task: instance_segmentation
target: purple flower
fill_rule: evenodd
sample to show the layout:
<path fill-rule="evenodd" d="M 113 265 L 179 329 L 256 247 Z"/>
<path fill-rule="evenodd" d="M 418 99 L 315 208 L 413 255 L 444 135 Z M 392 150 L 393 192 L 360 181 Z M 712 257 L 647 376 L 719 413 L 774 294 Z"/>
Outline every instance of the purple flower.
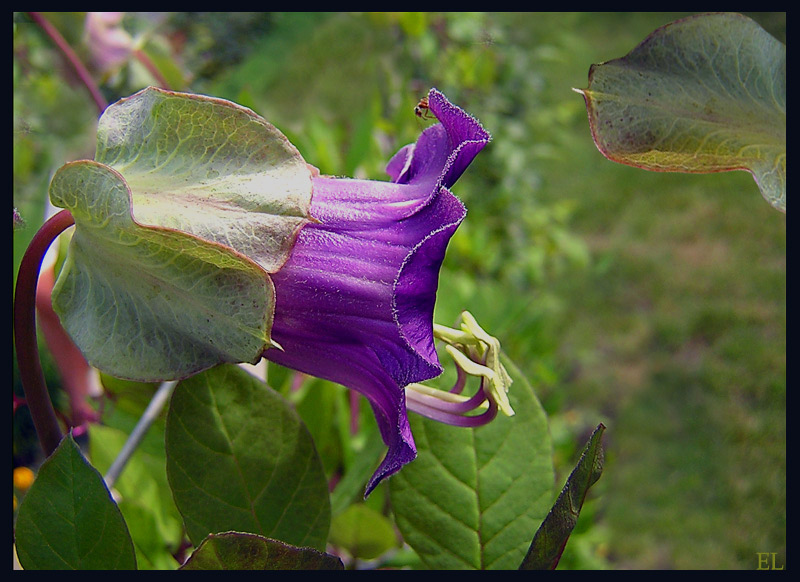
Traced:
<path fill-rule="evenodd" d="M 272 277 L 277 292 L 272 337 L 283 349 L 269 349 L 263 355 L 276 363 L 347 386 L 363 394 L 370 401 L 388 452 L 367 486 L 367 494 L 382 480 L 416 457 L 416 449 L 408 422 L 404 386 L 438 376 L 442 370 L 434 345 L 433 314 L 439 272 L 448 242 L 467 213 L 462 203 L 448 190 L 491 138 L 478 121 L 451 103 L 439 92 L 431 89 L 428 98 L 429 109 L 441 122 L 426 129 L 416 143 L 402 148 L 386 166 L 392 182 L 367 181 L 314 176 L 310 213 L 315 220 L 302 228 L 287 262 Z"/>
<path fill-rule="evenodd" d="M 125 14 L 124 12 L 87 12 L 85 24 L 85 39 L 93 65 L 102 73 L 112 72 L 123 65 L 134 50 L 134 40 L 124 29 L 121 24 Z"/>

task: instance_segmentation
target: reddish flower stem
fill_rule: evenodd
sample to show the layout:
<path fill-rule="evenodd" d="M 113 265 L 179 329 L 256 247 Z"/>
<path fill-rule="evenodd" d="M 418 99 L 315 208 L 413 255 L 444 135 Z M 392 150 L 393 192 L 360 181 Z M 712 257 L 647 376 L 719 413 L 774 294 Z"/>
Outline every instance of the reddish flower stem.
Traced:
<path fill-rule="evenodd" d="M 158 68 L 149 57 L 149 56 L 139 49 L 133 50 L 133 56 L 144 66 L 157 82 L 160 88 L 171 90 L 168 82 Z"/>
<path fill-rule="evenodd" d="M 37 341 L 35 300 L 39 273 L 45 253 L 57 236 L 75 222 L 69 211 L 63 210 L 48 220 L 34 236 L 20 264 L 15 291 L 14 304 L 14 334 L 17 360 L 26 399 L 41 446 L 47 456 L 54 452 L 61 440 L 62 434 L 47 388 L 39 357 Z"/>
<path fill-rule="evenodd" d="M 77 436 L 82 427 L 89 421 L 97 420 L 97 415 L 86 399 L 98 388 L 98 377 L 62 326 L 59 318 L 52 306 L 52 293 L 56 279 L 55 264 L 40 269 L 36 293 L 37 330 L 48 348 L 60 375 L 62 387 L 69 397 L 71 413 L 67 425 L 73 427 L 73 435 Z"/>
<path fill-rule="evenodd" d="M 39 25 L 58 47 L 75 70 L 78 76 L 87 88 L 100 112 L 101 113 L 105 110 L 108 104 L 91 75 L 75 52 L 66 41 L 56 28 L 39 12 L 29 12 L 30 17 Z"/>

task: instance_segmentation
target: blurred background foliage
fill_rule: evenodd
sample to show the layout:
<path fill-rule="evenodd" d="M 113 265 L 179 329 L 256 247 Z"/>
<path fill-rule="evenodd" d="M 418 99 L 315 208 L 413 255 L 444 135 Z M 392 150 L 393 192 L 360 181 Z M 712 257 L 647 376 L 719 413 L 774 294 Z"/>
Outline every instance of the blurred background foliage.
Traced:
<path fill-rule="evenodd" d="M 328 174 L 385 180 L 384 163 L 431 122 L 414 117 L 414 105 L 432 86 L 482 121 L 494 139 L 454 188 L 470 212 L 453 239 L 441 276 L 436 320 L 450 326 L 463 308 L 471 310 L 530 378 L 550 417 L 558 475 L 553 498 L 576 461 L 577 452 L 599 421 L 606 424 L 606 471 L 591 493 L 559 568 L 756 568 L 758 552 L 774 552 L 785 562 L 786 518 L 786 218 L 766 204 L 749 174 L 688 175 L 651 173 L 608 162 L 592 144 L 583 99 L 569 89 L 586 87 L 589 65 L 623 56 L 655 29 L 688 13 L 183 13 L 122 13 L 107 34 L 127 57 L 110 63 L 111 44 L 99 47 L 88 41 L 86 13 L 45 13 L 91 71 L 109 103 L 152 84 L 226 98 L 251 108 L 282 130 L 311 164 Z M 14 13 L 13 202 L 27 225 L 14 233 L 15 274 L 22 253 L 44 217 L 47 188 L 52 173 L 66 161 L 93 157 L 97 108 L 63 56 L 27 13 Z M 315 386 L 295 397 L 324 453 L 348 457 L 341 440 L 322 434 L 339 430 L 310 419 L 341 417 L 344 394 L 332 386 Z M 37 462 L 30 427 L 22 407 L 14 420 L 14 467 Z M 785 44 L 785 13 L 749 13 L 753 18 Z M 44 355 L 50 386 L 57 398 L 58 380 Z M 387 514 L 380 492 L 369 505 Z M 404 565 L 402 550 L 386 564 Z"/>

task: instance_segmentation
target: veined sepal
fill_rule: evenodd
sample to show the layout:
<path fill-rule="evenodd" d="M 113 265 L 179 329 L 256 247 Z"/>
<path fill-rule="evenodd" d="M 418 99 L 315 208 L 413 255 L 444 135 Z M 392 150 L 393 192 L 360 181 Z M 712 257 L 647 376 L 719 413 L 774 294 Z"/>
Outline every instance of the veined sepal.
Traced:
<path fill-rule="evenodd" d="M 129 189 L 122 175 L 106 165 L 87 160 L 66 164 L 54 175 L 50 189 L 52 202 L 71 211 L 76 224 L 67 255 L 52 294 L 53 306 L 67 332 L 92 365 L 113 376 L 141 381 L 155 381 L 185 377 L 221 362 L 256 362 L 271 344 L 270 332 L 274 306 L 274 289 L 270 278 L 255 262 L 231 249 L 170 228 L 140 226 L 131 217 Z"/>
<path fill-rule="evenodd" d="M 67 331 L 92 365 L 111 375 L 141 381 L 177 380 L 222 362 L 257 362 L 268 347 L 280 347 L 270 338 L 276 297 L 271 275 L 281 269 L 288 258 L 300 229 L 309 222 L 313 172 L 293 145 L 278 130 L 250 110 L 221 99 L 149 88 L 109 106 L 99 121 L 96 159 L 71 162 L 56 172 L 49 189 L 52 203 L 72 212 L 76 227 L 66 259 L 53 293 L 53 305 Z"/>

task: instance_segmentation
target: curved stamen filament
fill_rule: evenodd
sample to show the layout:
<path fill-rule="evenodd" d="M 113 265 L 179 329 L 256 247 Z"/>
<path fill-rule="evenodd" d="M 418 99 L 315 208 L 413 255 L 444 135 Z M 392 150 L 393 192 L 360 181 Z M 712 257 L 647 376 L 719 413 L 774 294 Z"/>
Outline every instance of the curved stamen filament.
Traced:
<path fill-rule="evenodd" d="M 449 412 L 461 414 L 474 410 L 480 407 L 486 408 L 486 396 L 482 389 L 478 391 L 474 396 L 468 397 L 419 384 L 411 384 L 406 387 L 407 398 L 424 404 L 430 407 Z"/>
<path fill-rule="evenodd" d="M 445 348 L 447 352 L 454 360 L 458 368 L 470 375 L 477 376 L 482 376 L 491 382 L 495 381 L 496 375 L 494 371 L 471 358 L 451 345 L 446 345 Z"/>
<path fill-rule="evenodd" d="M 482 387 L 473 397 L 467 397 L 417 384 L 411 384 L 406 387 L 407 409 L 434 420 L 455 426 L 468 427 L 480 426 L 489 422 L 497 415 L 497 405 L 492 401 L 487 399 Z M 464 413 L 483 408 L 483 413 L 476 415 L 468 415 Z"/>
<path fill-rule="evenodd" d="M 459 372 L 482 377 L 482 386 L 488 400 L 494 402 L 505 415 L 510 416 L 514 414 L 507 397 L 508 388 L 513 382 L 501 362 L 501 349 L 499 340 L 486 332 L 469 312 L 465 311 L 461 314 L 460 329 L 454 329 L 434 323 L 434 337 L 444 342 L 446 351 L 453 359 Z M 460 392 L 463 387 L 460 376 L 451 392 Z"/>
<path fill-rule="evenodd" d="M 419 414 L 441 422 L 457 426 L 473 427 L 489 423 L 496 415 L 499 409 L 509 416 L 514 414 L 505 395 L 512 380 L 500 362 L 500 345 L 498 340 L 484 331 L 469 312 L 462 312 L 461 330 L 434 324 L 434 337 L 445 343 L 445 350 L 455 363 L 457 374 L 456 381 L 449 391 L 440 390 L 420 384 L 412 383 L 405 387 L 407 408 Z M 480 377 L 480 388 L 471 398 L 461 394 L 466 384 L 467 375 Z M 485 411 L 479 414 L 468 414 L 479 409 Z"/>
<path fill-rule="evenodd" d="M 461 368 L 457 366 L 457 377 L 456 381 L 452 387 L 449 392 L 453 394 L 461 394 L 464 388 L 466 383 L 467 375 L 465 371 Z"/>

